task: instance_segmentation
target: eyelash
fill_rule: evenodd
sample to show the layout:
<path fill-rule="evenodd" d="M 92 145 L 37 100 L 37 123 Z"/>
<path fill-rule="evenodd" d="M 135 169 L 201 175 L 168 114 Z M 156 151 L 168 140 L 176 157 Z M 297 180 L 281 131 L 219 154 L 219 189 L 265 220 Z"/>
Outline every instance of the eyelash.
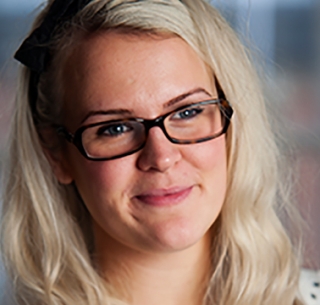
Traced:
<path fill-rule="evenodd" d="M 179 115 L 184 113 L 188 111 L 189 112 L 191 113 L 192 111 L 192 115 L 190 115 L 184 119 L 190 119 L 194 117 L 198 114 L 200 114 L 203 110 L 203 109 L 199 107 L 195 108 L 191 107 L 193 106 L 191 104 L 190 106 L 184 109 L 181 109 L 181 110 L 174 113 L 173 114 L 171 117 L 172 118 L 176 115 L 178 114 Z"/>
<path fill-rule="evenodd" d="M 129 124 L 128 123 L 120 122 L 116 122 L 113 124 L 108 124 L 100 126 L 101 127 L 97 130 L 96 134 L 100 136 L 100 135 L 104 135 L 112 137 L 115 137 L 125 133 L 132 130 L 133 128 L 129 126 Z M 121 134 L 113 134 L 109 132 L 106 135 L 106 131 L 116 128 L 121 127 L 121 128 L 125 126 L 127 129 L 127 130 L 123 132 L 121 132 Z M 117 131 L 115 132 L 117 133 Z"/>

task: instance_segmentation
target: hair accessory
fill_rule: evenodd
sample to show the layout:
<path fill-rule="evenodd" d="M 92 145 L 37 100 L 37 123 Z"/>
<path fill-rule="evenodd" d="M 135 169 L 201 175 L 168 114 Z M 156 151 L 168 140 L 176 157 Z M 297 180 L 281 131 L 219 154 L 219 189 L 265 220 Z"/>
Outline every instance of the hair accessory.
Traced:
<path fill-rule="evenodd" d="M 73 17 L 78 12 L 92 0 L 55 0 L 50 7 L 48 12 L 40 26 L 33 31 L 28 38 L 27 37 L 13 57 L 36 73 L 42 73 L 45 69 L 50 59 L 48 47 L 48 44 L 57 25 L 62 23 Z"/>
<path fill-rule="evenodd" d="M 57 26 L 70 19 L 74 16 L 88 4 L 91 0 L 55 0 L 51 5 L 48 12 L 39 27 L 34 30 L 24 41 L 13 57 L 26 66 L 31 70 L 29 85 L 29 101 L 32 113 L 36 114 L 36 102 L 38 95 L 38 88 L 37 90 L 40 75 L 47 67 L 50 60 L 49 47 L 49 43 Z"/>

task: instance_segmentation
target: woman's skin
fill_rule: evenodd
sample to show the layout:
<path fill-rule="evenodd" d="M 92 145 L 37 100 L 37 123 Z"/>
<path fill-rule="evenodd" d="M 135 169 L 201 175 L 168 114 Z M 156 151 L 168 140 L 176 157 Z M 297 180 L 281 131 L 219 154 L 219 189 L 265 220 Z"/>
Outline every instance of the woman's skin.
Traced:
<path fill-rule="evenodd" d="M 130 291 L 130 303 L 136 305 L 163 305 L 200 304 L 203 293 L 204 282 L 210 266 L 210 241 L 209 230 L 219 214 L 224 200 L 226 188 L 226 152 L 224 136 L 207 142 L 190 145 L 179 145 L 170 143 L 158 126 L 150 130 L 145 148 L 135 153 L 119 159 L 99 162 L 86 160 L 72 144 L 67 144 L 58 156 L 51 153 L 50 158 L 55 174 L 61 183 L 67 184 L 74 181 L 92 217 L 95 246 L 95 254 L 97 267 L 111 283 L 118 283 Z M 67 61 L 63 74 L 65 86 L 63 111 L 65 127 L 72 132 L 83 125 L 96 122 L 130 116 L 152 119 L 186 104 L 217 97 L 216 88 L 205 64 L 183 40 L 174 36 L 131 35 L 113 32 L 95 34 L 86 38 L 73 50 Z M 102 114 L 113 109 L 114 114 Z"/>

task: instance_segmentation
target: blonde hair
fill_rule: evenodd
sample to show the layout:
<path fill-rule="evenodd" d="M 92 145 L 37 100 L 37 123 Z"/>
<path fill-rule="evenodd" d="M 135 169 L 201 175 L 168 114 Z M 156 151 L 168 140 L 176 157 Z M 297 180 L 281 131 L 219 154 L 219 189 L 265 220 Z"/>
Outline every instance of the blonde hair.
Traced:
<path fill-rule="evenodd" d="M 50 47 L 54 55 L 51 67 L 40 78 L 37 106 L 37 128 L 28 101 L 29 72 L 27 68 L 22 69 L 10 140 L 10 156 L 4 173 L 5 183 L 3 199 L 1 240 L 4 262 L 13 281 L 18 304 L 49 305 L 75 304 L 79 305 L 122 304 L 109 284 L 99 276 L 91 261 L 90 228 L 90 217 L 74 187 L 59 185 L 44 154 L 38 131 L 42 128 L 58 121 L 60 109 L 57 96 L 62 89 L 59 84 L 59 70 L 70 49 L 84 35 L 100 30 L 120 30 L 139 33 L 171 33 L 184 39 L 206 63 L 218 81 L 235 111 L 231 126 L 227 134 L 228 174 L 228 188 L 223 209 L 213 228 L 212 247 L 212 273 L 202 304 L 245 305 L 294 305 L 301 304 L 297 297 L 299 268 L 294 246 L 279 218 L 279 212 L 290 215 L 291 202 L 283 191 L 282 178 L 280 169 L 281 157 L 268 121 L 260 84 L 245 49 L 227 23 L 213 7 L 203 0 L 148 0 L 144 1 L 120 0 L 93 0 L 56 34 Z M 47 7 L 39 16 L 34 27 L 42 21 L 47 11 Z"/>

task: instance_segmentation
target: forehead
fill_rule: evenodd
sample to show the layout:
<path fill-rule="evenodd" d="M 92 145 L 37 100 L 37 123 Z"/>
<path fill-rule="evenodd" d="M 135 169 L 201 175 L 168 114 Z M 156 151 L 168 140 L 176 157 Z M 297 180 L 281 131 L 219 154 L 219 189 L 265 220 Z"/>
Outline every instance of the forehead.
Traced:
<path fill-rule="evenodd" d="M 69 119 L 71 115 L 77 122 L 90 111 L 96 111 L 102 109 L 123 108 L 139 112 L 139 116 L 156 116 L 163 111 L 162 107 L 167 101 L 193 89 L 200 87 L 214 95 L 213 79 L 204 63 L 190 46 L 183 40 L 175 36 L 133 35 L 110 32 L 106 33 L 98 33 L 83 40 L 72 52 L 66 63 L 63 74 L 63 81 L 65 86 L 64 105 L 64 112 Z"/>

